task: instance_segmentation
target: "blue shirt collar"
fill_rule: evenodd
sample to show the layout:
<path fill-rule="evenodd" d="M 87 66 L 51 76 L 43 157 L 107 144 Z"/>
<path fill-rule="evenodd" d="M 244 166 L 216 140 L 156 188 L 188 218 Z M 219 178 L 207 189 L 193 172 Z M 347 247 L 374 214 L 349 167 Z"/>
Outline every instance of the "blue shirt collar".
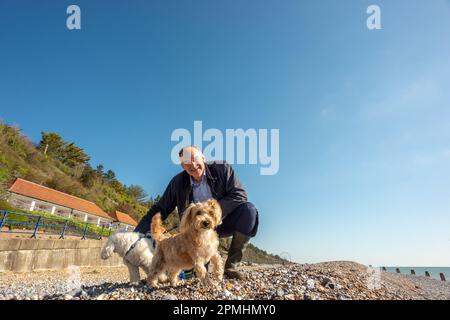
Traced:
<path fill-rule="evenodd" d="M 189 175 L 190 180 L 191 184 L 191 186 L 197 186 L 201 184 L 205 181 L 206 175 L 206 169 L 205 169 L 202 176 L 202 180 L 199 182 L 197 182 Z"/>

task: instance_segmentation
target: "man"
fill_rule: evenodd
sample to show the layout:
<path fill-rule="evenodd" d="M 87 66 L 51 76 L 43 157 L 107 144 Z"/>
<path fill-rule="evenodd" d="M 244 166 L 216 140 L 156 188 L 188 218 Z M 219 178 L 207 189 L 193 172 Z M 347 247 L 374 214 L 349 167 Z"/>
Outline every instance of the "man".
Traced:
<path fill-rule="evenodd" d="M 247 195 L 230 165 L 224 162 L 205 162 L 205 157 L 197 147 L 189 146 L 180 150 L 179 154 L 181 166 L 184 170 L 171 180 L 160 200 L 156 203 L 140 221 L 134 231 L 146 234 L 149 230 L 152 217 L 160 211 L 163 221 L 177 206 L 180 216 L 191 202 L 202 202 L 212 198 L 218 200 L 222 210 L 222 223 L 217 229 L 219 237 L 233 237 L 228 251 L 228 255 L 225 265 L 225 275 L 229 278 L 242 279 L 242 275 L 236 267 L 241 260 L 245 249 L 251 237 L 255 236 L 257 231 L 259 218 L 257 209 L 253 204 L 247 201 Z"/>

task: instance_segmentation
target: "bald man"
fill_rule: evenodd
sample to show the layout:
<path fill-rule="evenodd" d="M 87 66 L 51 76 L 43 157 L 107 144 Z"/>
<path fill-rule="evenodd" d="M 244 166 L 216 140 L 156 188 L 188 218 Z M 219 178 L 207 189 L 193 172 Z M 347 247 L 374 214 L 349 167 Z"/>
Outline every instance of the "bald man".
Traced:
<path fill-rule="evenodd" d="M 212 198 L 219 201 L 222 211 L 222 224 L 218 226 L 217 231 L 220 237 L 233 237 L 228 252 L 224 273 L 228 278 L 237 279 L 242 279 L 242 275 L 238 269 L 238 265 L 242 258 L 245 249 L 251 237 L 256 235 L 258 227 L 258 212 L 255 206 L 247 200 L 247 195 L 231 166 L 225 162 L 205 162 L 205 157 L 197 147 L 189 146 L 180 150 L 179 155 L 180 161 L 183 171 L 172 178 L 160 200 L 150 208 L 148 212 L 140 221 L 135 231 L 145 234 L 149 231 L 151 220 L 154 214 L 160 212 L 164 220 L 177 207 L 180 215 L 191 202 L 202 202 Z"/>

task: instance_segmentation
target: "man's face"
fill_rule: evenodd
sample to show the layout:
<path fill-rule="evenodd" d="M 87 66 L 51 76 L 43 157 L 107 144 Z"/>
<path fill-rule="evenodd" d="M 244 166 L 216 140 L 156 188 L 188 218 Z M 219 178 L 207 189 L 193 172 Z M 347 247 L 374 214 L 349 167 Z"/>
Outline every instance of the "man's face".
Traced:
<path fill-rule="evenodd" d="M 205 168 L 204 156 L 195 148 L 186 148 L 183 152 L 183 154 L 180 160 L 182 166 L 185 171 L 196 181 L 200 181 L 203 175 Z"/>

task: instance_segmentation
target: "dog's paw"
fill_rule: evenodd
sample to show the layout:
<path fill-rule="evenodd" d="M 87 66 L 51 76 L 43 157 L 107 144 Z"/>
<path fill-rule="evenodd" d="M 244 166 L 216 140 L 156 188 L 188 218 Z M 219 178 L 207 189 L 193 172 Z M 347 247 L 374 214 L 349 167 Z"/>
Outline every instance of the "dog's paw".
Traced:
<path fill-rule="evenodd" d="M 219 282 L 223 281 L 223 273 L 215 273 L 214 276 L 217 280 Z"/>
<path fill-rule="evenodd" d="M 169 281 L 169 279 L 166 274 L 163 274 L 158 277 L 158 281 L 161 283 L 164 283 Z"/>
<path fill-rule="evenodd" d="M 212 279 L 211 277 L 207 276 L 205 277 L 201 280 L 203 285 L 207 287 L 213 287 L 217 285 Z"/>
<path fill-rule="evenodd" d="M 175 287 L 179 285 L 180 283 L 180 281 L 178 280 L 174 281 L 171 281 L 170 283 L 172 287 Z"/>
<path fill-rule="evenodd" d="M 158 281 L 156 280 L 147 280 L 147 285 L 150 287 L 154 288 L 158 288 Z"/>

